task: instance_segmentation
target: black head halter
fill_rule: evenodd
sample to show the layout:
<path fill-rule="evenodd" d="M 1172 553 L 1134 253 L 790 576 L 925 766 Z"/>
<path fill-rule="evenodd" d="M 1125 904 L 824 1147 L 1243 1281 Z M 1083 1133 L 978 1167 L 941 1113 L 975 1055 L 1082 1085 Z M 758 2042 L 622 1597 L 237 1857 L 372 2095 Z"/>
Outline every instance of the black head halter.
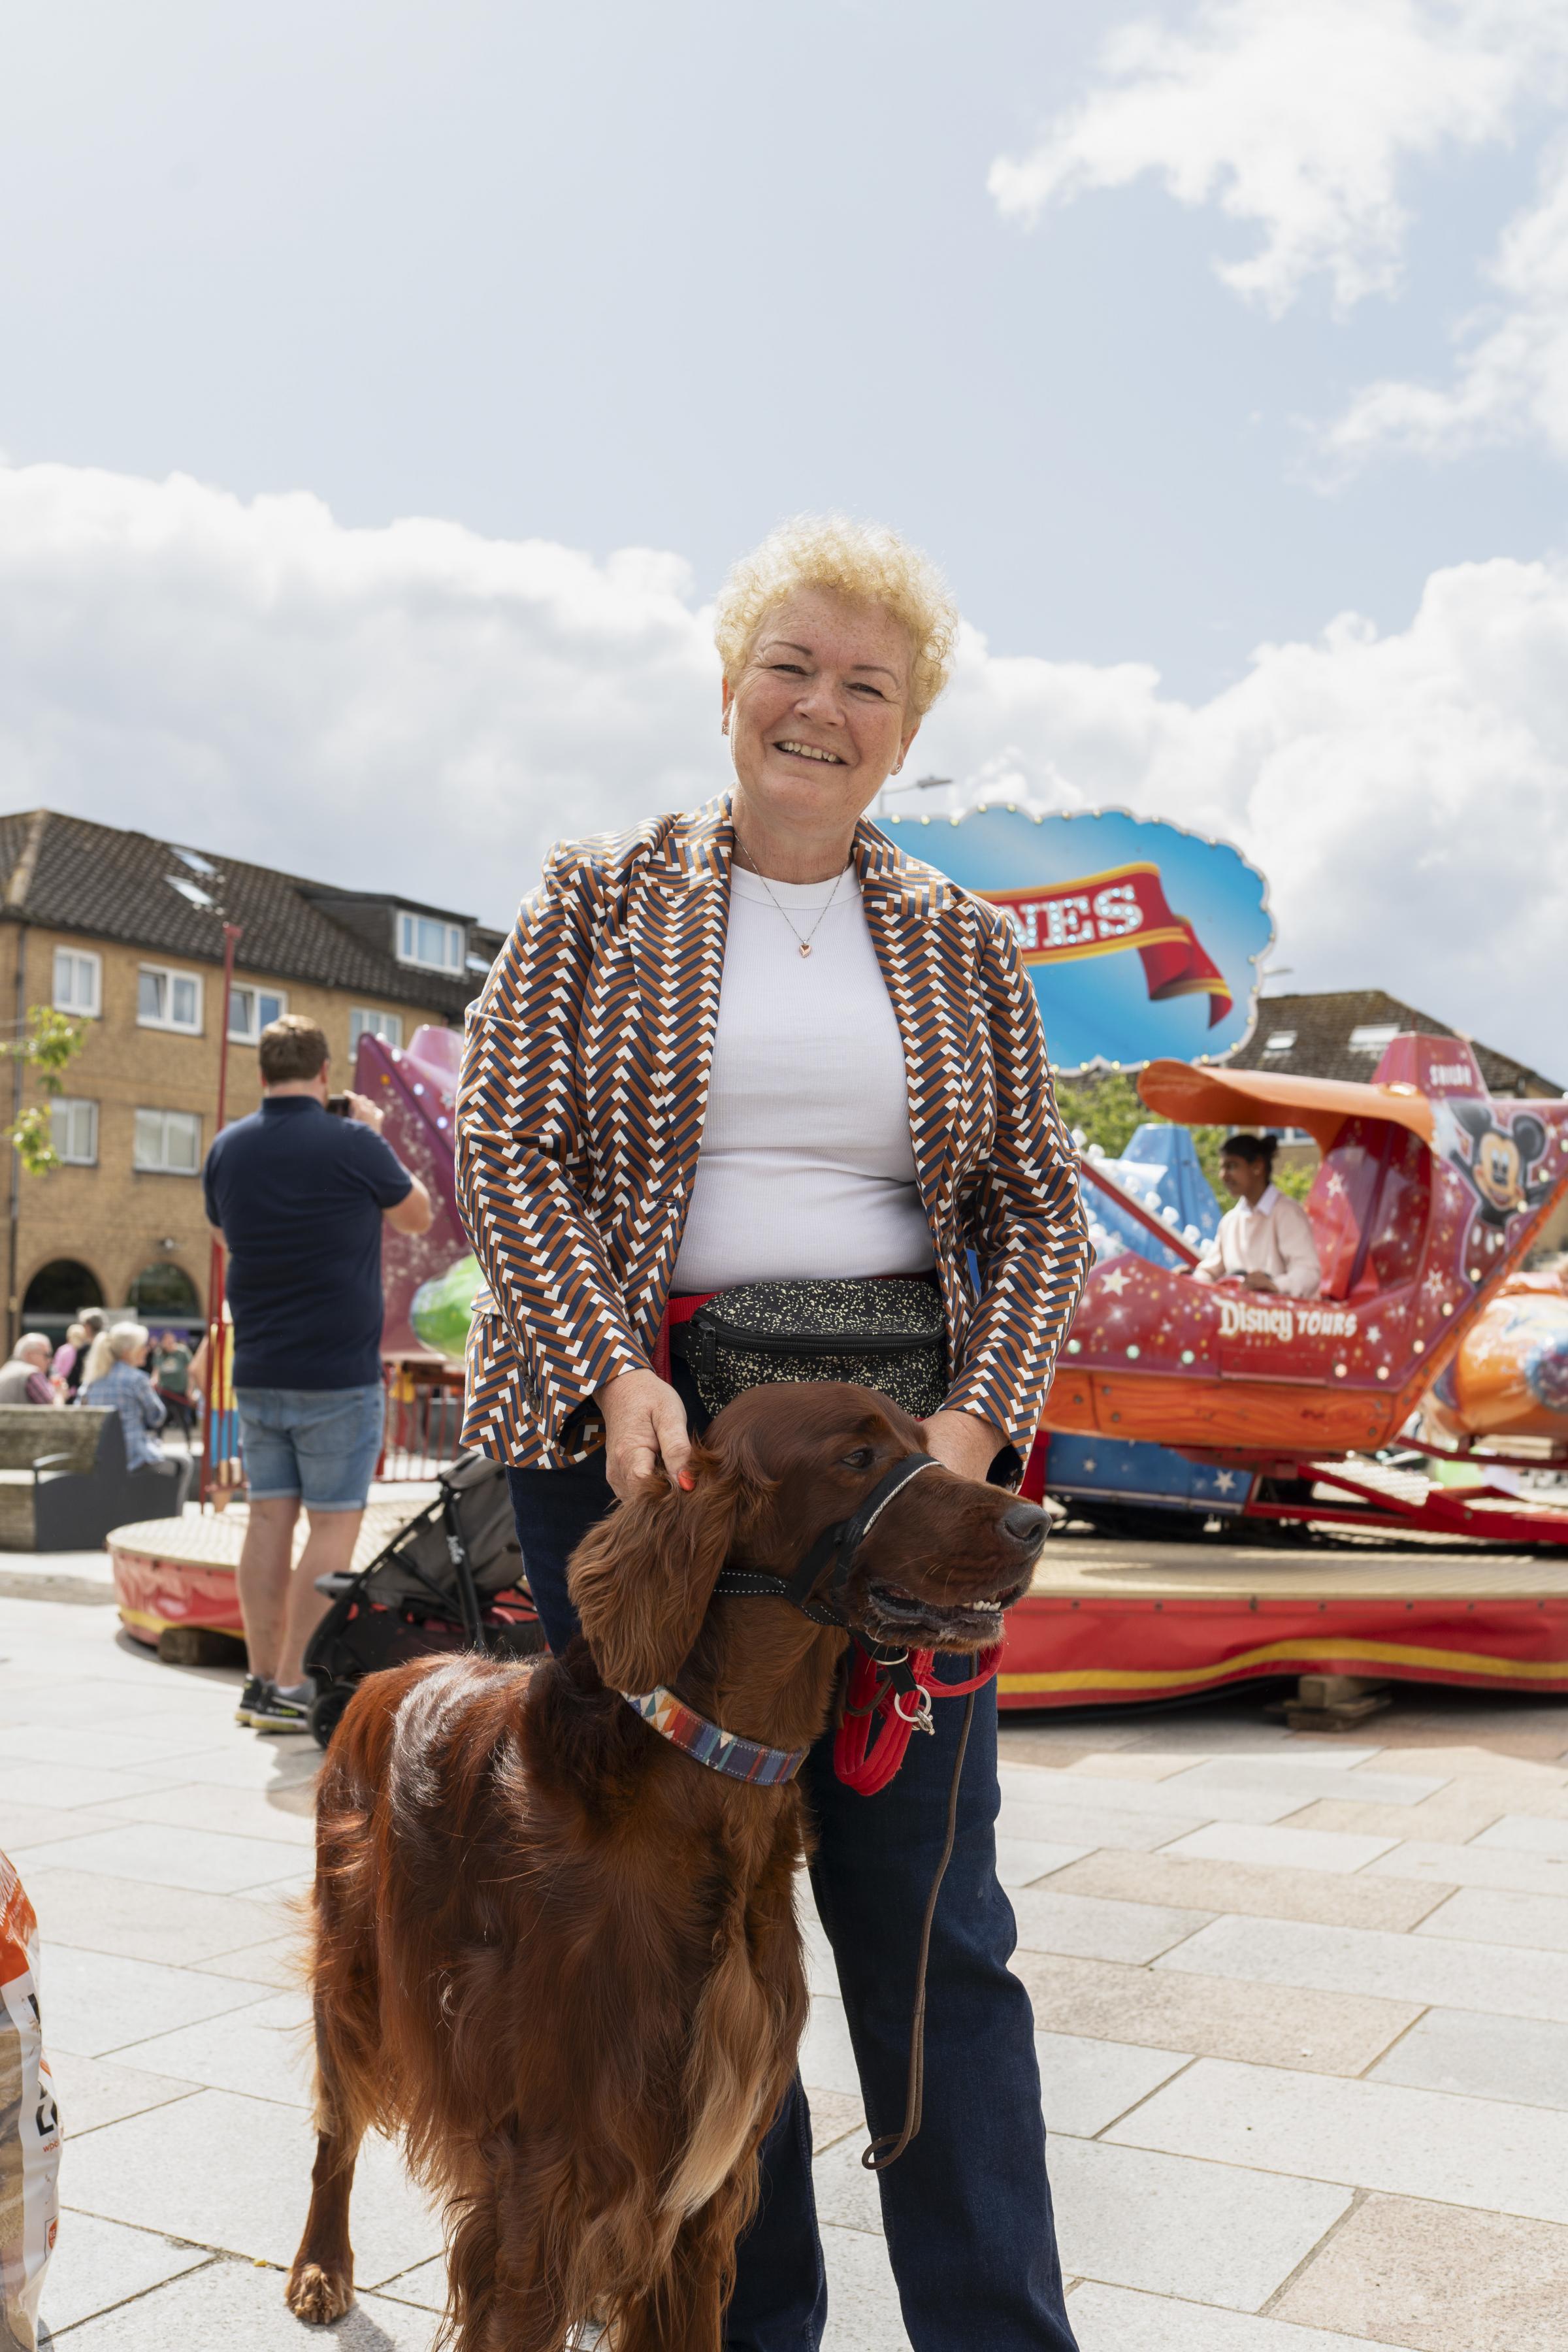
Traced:
<path fill-rule="evenodd" d="M 889 1502 L 922 1470 L 935 1465 L 930 1454 L 913 1453 L 895 1463 L 868 1493 L 851 1517 L 826 1527 L 814 1541 L 792 1574 L 785 1578 L 763 1570 L 726 1566 L 713 1588 L 720 1596 L 782 1598 L 817 1624 L 850 1630 L 839 1603 L 857 1553 Z M 826 1570 L 829 1570 L 822 1598 L 813 1597 Z"/>

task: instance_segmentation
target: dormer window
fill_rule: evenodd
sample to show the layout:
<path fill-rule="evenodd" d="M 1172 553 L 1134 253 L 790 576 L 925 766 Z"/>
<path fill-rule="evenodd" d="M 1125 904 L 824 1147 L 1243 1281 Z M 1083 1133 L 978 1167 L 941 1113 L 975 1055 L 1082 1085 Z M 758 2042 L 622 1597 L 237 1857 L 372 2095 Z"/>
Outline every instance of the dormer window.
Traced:
<path fill-rule="evenodd" d="M 399 910 L 396 919 L 397 960 L 403 963 L 445 973 L 460 974 L 464 968 L 466 943 L 464 927 L 437 918 Z"/>
<path fill-rule="evenodd" d="M 1370 1055 L 1381 1055 L 1394 1041 L 1400 1033 L 1397 1024 L 1390 1023 L 1356 1025 L 1351 1032 L 1349 1043 L 1350 1051 Z"/>
<path fill-rule="evenodd" d="M 1265 1055 L 1270 1055 L 1289 1053 L 1294 1049 L 1297 1040 L 1297 1032 L 1293 1030 L 1279 1030 L 1269 1034 L 1263 1048 Z"/>

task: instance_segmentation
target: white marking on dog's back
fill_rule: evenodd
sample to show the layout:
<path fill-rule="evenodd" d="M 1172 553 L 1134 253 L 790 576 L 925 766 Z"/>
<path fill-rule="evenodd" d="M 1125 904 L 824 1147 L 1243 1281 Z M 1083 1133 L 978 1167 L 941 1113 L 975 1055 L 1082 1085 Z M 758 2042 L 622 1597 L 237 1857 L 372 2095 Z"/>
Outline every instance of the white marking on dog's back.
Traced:
<path fill-rule="evenodd" d="M 426 1675 L 400 1701 L 394 1721 L 388 1769 L 388 1793 L 395 1808 L 431 1809 L 439 1801 L 442 1753 L 453 1722 L 460 1712 L 468 1685 L 467 1661 L 456 1659 Z"/>

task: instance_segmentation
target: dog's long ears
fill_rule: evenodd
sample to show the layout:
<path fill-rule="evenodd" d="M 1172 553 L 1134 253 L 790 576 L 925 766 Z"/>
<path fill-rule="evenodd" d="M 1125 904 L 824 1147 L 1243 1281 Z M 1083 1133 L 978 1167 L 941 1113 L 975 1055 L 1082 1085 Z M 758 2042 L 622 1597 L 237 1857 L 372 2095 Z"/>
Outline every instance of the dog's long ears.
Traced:
<path fill-rule="evenodd" d="M 750 1499 L 745 1480 L 699 1447 L 690 1457 L 696 1486 L 687 1493 L 658 1473 L 636 1497 L 615 1509 L 578 1545 L 568 1566 L 571 1594 L 604 1682 L 624 1692 L 645 1693 L 675 1676 L 694 1645 L 743 1507 Z"/>

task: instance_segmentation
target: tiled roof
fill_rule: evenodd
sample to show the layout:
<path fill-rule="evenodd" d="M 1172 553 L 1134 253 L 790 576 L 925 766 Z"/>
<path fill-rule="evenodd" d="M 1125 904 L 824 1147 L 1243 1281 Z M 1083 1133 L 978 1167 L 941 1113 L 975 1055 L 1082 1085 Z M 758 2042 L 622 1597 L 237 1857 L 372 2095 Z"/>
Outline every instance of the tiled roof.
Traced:
<path fill-rule="evenodd" d="M 1369 1080 L 1376 1067 L 1382 1048 L 1352 1049 L 1352 1030 L 1390 1030 L 1441 1036 L 1460 1034 L 1443 1023 L 1379 990 L 1267 996 L 1260 1003 L 1256 1028 L 1247 1042 L 1230 1060 L 1230 1066 L 1340 1079 Z M 1559 1082 L 1474 1039 L 1469 1040 L 1488 1086 L 1494 1095 L 1539 1098 L 1558 1096 L 1563 1091 Z M 1269 1049 L 1271 1038 L 1292 1041 Z"/>
<path fill-rule="evenodd" d="M 439 1009 L 457 1020 L 480 983 L 480 972 L 447 976 L 401 964 L 391 952 L 391 907 L 401 906 L 470 926 L 470 918 L 410 898 L 379 900 L 388 908 L 386 952 L 324 911 L 314 899 L 361 896 L 197 848 L 177 836 L 194 862 L 182 858 L 173 841 L 45 811 L 0 817 L 0 920 L 26 919 L 48 927 L 125 943 L 178 959 L 211 963 L 222 961 L 224 918 L 244 928 L 236 960 L 240 970 Z M 362 908 L 379 903 L 366 893 Z"/>

